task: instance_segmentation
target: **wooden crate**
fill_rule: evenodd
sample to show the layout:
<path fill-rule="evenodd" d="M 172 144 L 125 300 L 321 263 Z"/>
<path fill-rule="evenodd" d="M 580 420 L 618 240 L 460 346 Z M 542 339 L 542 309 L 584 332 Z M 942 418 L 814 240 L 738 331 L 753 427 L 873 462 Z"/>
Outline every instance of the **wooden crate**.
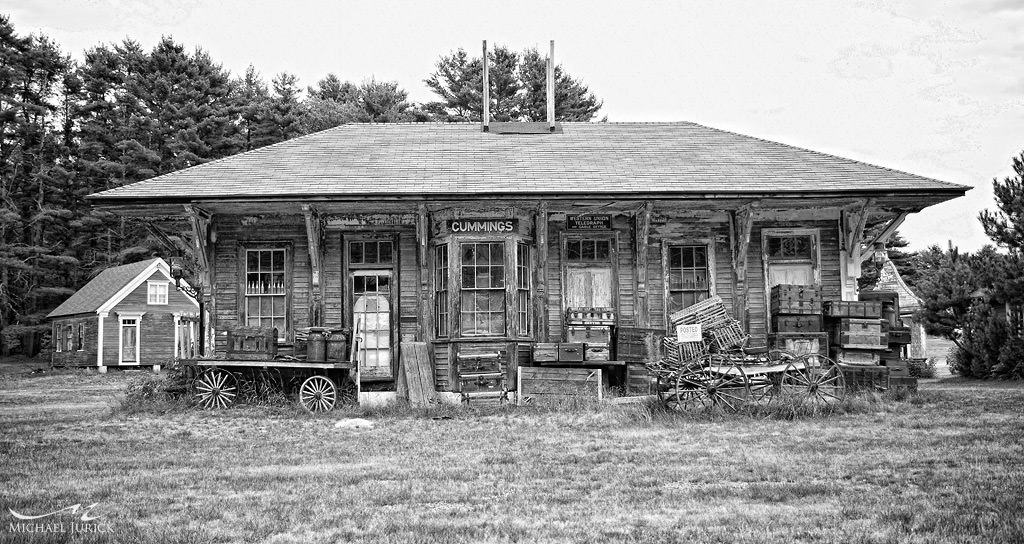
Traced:
<path fill-rule="evenodd" d="M 626 396 L 639 396 L 652 394 L 652 390 L 653 376 L 643 363 L 626 363 Z"/>
<path fill-rule="evenodd" d="M 914 377 L 890 377 L 890 389 L 895 391 L 906 390 L 907 392 L 914 393 L 918 393 L 918 378 Z"/>
<path fill-rule="evenodd" d="M 566 327 L 565 340 L 571 343 L 611 344 L 611 326 L 584 326 L 574 325 Z"/>
<path fill-rule="evenodd" d="M 569 308 L 566 312 L 565 320 L 567 325 L 598 325 L 611 326 L 615 324 L 616 320 L 616 314 L 613 308 Z"/>
<path fill-rule="evenodd" d="M 890 325 L 895 326 L 899 325 L 899 296 L 897 292 L 893 291 L 861 291 L 858 295 L 858 299 L 864 301 L 877 301 L 882 303 L 882 318 L 886 320 Z"/>
<path fill-rule="evenodd" d="M 880 366 L 881 361 L 880 352 L 868 350 L 848 349 L 839 347 L 831 350 L 831 358 L 838 363 L 846 365 L 863 366 Z"/>
<path fill-rule="evenodd" d="M 553 362 L 558 362 L 558 343 L 535 343 L 532 348 L 532 359 L 534 363 Z"/>
<path fill-rule="evenodd" d="M 880 319 L 882 312 L 882 303 L 878 301 L 828 301 L 824 303 L 824 313 L 827 317 L 838 318 L 848 317 L 853 318 L 867 318 Z"/>
<path fill-rule="evenodd" d="M 615 356 L 616 360 L 631 362 L 642 363 L 654 361 L 660 358 L 662 340 L 665 336 L 665 330 L 628 327 L 618 327 L 616 331 Z"/>
<path fill-rule="evenodd" d="M 517 387 L 519 404 L 546 403 L 556 403 L 579 400 L 601 400 L 603 395 L 603 378 L 601 369 L 574 368 L 524 367 L 519 370 Z"/>
<path fill-rule="evenodd" d="M 839 318 L 832 325 L 832 336 L 831 341 L 834 346 L 852 349 L 885 350 L 888 346 L 888 335 L 882 331 L 882 319 Z"/>
<path fill-rule="evenodd" d="M 782 284 L 772 287 L 770 293 L 770 313 L 775 314 L 822 314 L 822 296 L 820 286 L 812 285 L 799 285 Z"/>
<path fill-rule="evenodd" d="M 708 330 L 714 344 L 718 350 L 724 351 L 734 347 L 741 346 L 746 342 L 747 336 L 739 322 L 735 320 L 731 320 L 728 324 Z"/>
<path fill-rule="evenodd" d="M 890 377 L 910 377 L 910 361 L 903 359 L 887 359 L 882 362 L 890 371 Z"/>
<path fill-rule="evenodd" d="M 821 332 L 819 333 L 773 333 L 768 335 L 768 346 L 769 350 L 781 350 L 789 352 L 795 355 L 815 354 L 824 356 L 828 356 L 828 337 L 827 333 Z"/>
<path fill-rule="evenodd" d="M 584 357 L 585 361 L 608 361 L 611 359 L 610 344 L 606 343 L 586 343 Z"/>
<path fill-rule="evenodd" d="M 276 357 L 278 349 L 276 328 L 264 329 L 252 327 L 240 327 L 227 330 L 227 337 L 226 358 L 233 360 L 271 360 Z"/>
<path fill-rule="evenodd" d="M 726 324 L 733 319 L 719 296 L 714 296 L 673 313 L 668 317 L 673 326 L 701 324 L 704 329 L 711 329 Z"/>
<path fill-rule="evenodd" d="M 771 317 L 772 328 L 772 332 L 783 333 L 823 332 L 823 323 L 821 315 L 805 314 L 790 315 L 786 314 L 776 314 Z"/>
<path fill-rule="evenodd" d="M 491 392 L 503 392 L 505 383 L 504 378 L 504 374 L 500 372 L 492 372 L 488 373 L 460 373 L 459 380 L 459 392 L 464 393 L 471 394 Z"/>
<path fill-rule="evenodd" d="M 887 344 L 891 345 L 895 344 L 904 345 L 908 345 L 912 343 L 912 333 L 910 327 L 898 327 L 890 326 L 887 332 Z"/>
<path fill-rule="evenodd" d="M 890 386 L 889 368 L 882 366 L 852 366 L 840 364 L 840 367 L 843 373 L 846 387 L 850 391 L 886 391 Z"/>

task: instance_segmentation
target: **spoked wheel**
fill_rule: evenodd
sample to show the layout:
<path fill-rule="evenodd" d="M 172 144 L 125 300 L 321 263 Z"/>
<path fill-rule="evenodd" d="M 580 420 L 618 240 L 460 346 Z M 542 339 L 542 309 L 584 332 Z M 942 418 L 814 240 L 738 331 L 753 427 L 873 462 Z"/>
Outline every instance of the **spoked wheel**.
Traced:
<path fill-rule="evenodd" d="M 303 408 L 312 413 L 320 413 L 327 412 L 333 409 L 337 403 L 339 395 L 338 390 L 333 381 L 325 376 L 319 375 L 315 375 L 306 379 L 299 388 L 299 401 Z"/>
<path fill-rule="evenodd" d="M 207 409 L 218 408 L 226 408 L 232 405 L 237 398 L 239 390 L 237 378 L 229 371 L 217 368 L 209 368 L 194 379 L 192 387 L 193 394 L 200 406 Z"/>
<path fill-rule="evenodd" d="M 677 379 L 675 392 L 677 409 L 684 410 L 718 408 L 730 412 L 738 411 L 750 397 L 746 374 L 739 365 L 711 363 L 705 366 L 695 366 L 682 370 Z"/>
<path fill-rule="evenodd" d="M 771 402 L 777 390 L 777 381 L 773 379 L 772 374 L 768 373 L 748 373 L 747 380 L 750 396 L 749 398 L 751 402 L 763 404 Z"/>
<path fill-rule="evenodd" d="M 340 383 L 338 389 L 338 394 L 339 402 L 343 405 L 354 405 L 358 404 L 358 392 L 356 383 L 351 377 L 346 375 L 340 379 Z"/>
<path fill-rule="evenodd" d="M 782 376 L 780 386 L 782 391 L 796 400 L 797 404 L 810 407 L 815 410 L 830 408 L 840 403 L 845 396 L 845 381 L 840 367 L 831 359 L 818 355 L 811 354 L 799 357 L 788 365 Z"/>

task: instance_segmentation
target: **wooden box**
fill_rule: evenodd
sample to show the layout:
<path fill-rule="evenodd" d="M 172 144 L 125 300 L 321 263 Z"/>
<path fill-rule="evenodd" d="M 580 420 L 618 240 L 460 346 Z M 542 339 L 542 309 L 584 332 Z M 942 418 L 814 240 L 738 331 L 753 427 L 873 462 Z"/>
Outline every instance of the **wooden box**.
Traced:
<path fill-rule="evenodd" d="M 227 337 L 226 358 L 234 360 L 272 360 L 277 356 L 277 328 L 263 329 L 252 327 L 239 327 L 227 330 Z"/>
<path fill-rule="evenodd" d="M 888 346 L 888 334 L 883 332 L 881 319 L 870 319 L 840 318 L 833 323 L 831 340 L 834 346 L 852 349 L 885 350 Z"/>
<path fill-rule="evenodd" d="M 581 343 L 558 343 L 558 362 L 580 362 L 584 361 L 585 349 L 585 344 Z"/>
<path fill-rule="evenodd" d="M 899 305 L 899 295 L 894 291 L 861 291 L 858 296 L 859 300 L 865 301 L 869 300 L 881 302 L 882 306 L 882 319 L 885 319 L 891 325 L 895 326 L 899 325 L 900 306 Z"/>
<path fill-rule="evenodd" d="M 611 344 L 611 326 L 567 326 L 566 331 L 566 342 L 576 343 Z"/>
<path fill-rule="evenodd" d="M 872 391 L 884 391 L 888 389 L 890 380 L 889 375 L 889 368 L 882 366 L 855 366 L 839 365 L 843 373 L 846 387 L 849 391 L 859 391 L 863 390 Z"/>
<path fill-rule="evenodd" d="M 896 327 L 890 326 L 888 330 L 888 335 L 887 344 L 893 344 L 906 345 L 912 343 L 912 335 L 910 327 Z"/>
<path fill-rule="evenodd" d="M 822 298 L 820 286 L 812 285 L 792 285 L 783 284 L 772 287 L 770 294 L 770 310 L 772 314 L 822 314 Z"/>
<path fill-rule="evenodd" d="M 809 314 L 797 315 L 776 314 L 772 316 L 772 331 L 779 333 L 823 332 L 822 325 L 822 316 Z"/>
<path fill-rule="evenodd" d="M 731 320 L 728 324 L 711 329 L 708 331 L 717 349 L 721 351 L 725 351 L 735 347 L 743 345 L 747 339 L 747 335 L 738 321 Z"/>
<path fill-rule="evenodd" d="M 616 320 L 616 314 L 613 308 L 569 308 L 566 313 L 566 323 L 569 325 L 598 325 L 611 326 L 615 324 Z"/>
<path fill-rule="evenodd" d="M 597 400 L 601 400 L 603 395 L 603 378 L 601 369 L 575 368 L 528 367 L 522 367 L 519 372 L 517 387 L 519 404 L 546 403 L 550 402 L 559 403 Z"/>
<path fill-rule="evenodd" d="M 889 369 L 891 377 L 910 377 L 910 370 L 909 361 L 904 359 L 888 359 L 884 361 L 884 365 Z"/>
<path fill-rule="evenodd" d="M 889 389 L 896 391 L 904 390 L 910 393 L 918 393 L 918 378 L 914 377 L 894 377 L 890 377 Z"/>
<path fill-rule="evenodd" d="M 558 362 L 558 348 L 559 344 L 555 343 L 537 343 L 533 345 L 532 352 L 534 363 L 549 362 Z"/>
<path fill-rule="evenodd" d="M 611 358 L 610 344 L 604 343 L 598 343 L 594 344 L 588 342 L 585 346 L 585 350 L 584 359 L 587 361 L 609 361 Z"/>
<path fill-rule="evenodd" d="M 769 350 L 781 350 L 789 352 L 795 355 L 815 354 L 824 356 L 828 356 L 828 337 L 827 333 L 821 332 L 819 333 L 774 333 L 768 335 L 768 346 Z"/>
<path fill-rule="evenodd" d="M 828 301 L 824 303 L 824 314 L 829 317 L 836 318 L 850 317 L 851 318 L 872 318 L 877 319 L 881 318 L 882 307 L 882 303 L 878 301 Z"/>
<path fill-rule="evenodd" d="M 643 363 L 627 363 L 626 368 L 626 394 L 629 396 L 639 396 L 652 394 L 652 375 Z"/>
<path fill-rule="evenodd" d="M 841 364 L 847 365 L 864 366 L 879 366 L 881 362 L 880 355 L 881 354 L 877 351 L 839 348 L 834 348 L 831 353 L 832 359 Z"/>
<path fill-rule="evenodd" d="M 616 332 L 615 359 L 630 362 L 642 363 L 654 361 L 660 358 L 660 344 L 666 333 L 661 329 L 653 329 L 626 327 L 617 327 Z"/>

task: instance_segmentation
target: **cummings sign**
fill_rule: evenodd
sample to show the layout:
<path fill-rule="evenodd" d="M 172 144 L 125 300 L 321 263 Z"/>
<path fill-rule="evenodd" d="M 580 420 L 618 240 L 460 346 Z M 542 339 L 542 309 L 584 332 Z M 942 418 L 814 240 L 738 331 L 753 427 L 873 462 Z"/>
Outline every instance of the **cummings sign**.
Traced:
<path fill-rule="evenodd" d="M 517 227 L 517 219 L 455 219 L 448 221 L 448 230 L 452 233 L 511 233 L 516 231 Z"/>

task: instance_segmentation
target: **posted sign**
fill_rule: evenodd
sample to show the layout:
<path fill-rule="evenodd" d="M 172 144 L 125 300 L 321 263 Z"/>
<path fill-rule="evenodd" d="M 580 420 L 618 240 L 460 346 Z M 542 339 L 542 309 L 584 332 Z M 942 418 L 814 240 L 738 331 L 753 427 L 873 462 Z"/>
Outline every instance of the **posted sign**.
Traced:
<path fill-rule="evenodd" d="M 698 342 L 703 341 L 702 328 L 701 324 L 694 324 L 692 325 L 678 325 L 676 328 L 677 342 Z"/>

